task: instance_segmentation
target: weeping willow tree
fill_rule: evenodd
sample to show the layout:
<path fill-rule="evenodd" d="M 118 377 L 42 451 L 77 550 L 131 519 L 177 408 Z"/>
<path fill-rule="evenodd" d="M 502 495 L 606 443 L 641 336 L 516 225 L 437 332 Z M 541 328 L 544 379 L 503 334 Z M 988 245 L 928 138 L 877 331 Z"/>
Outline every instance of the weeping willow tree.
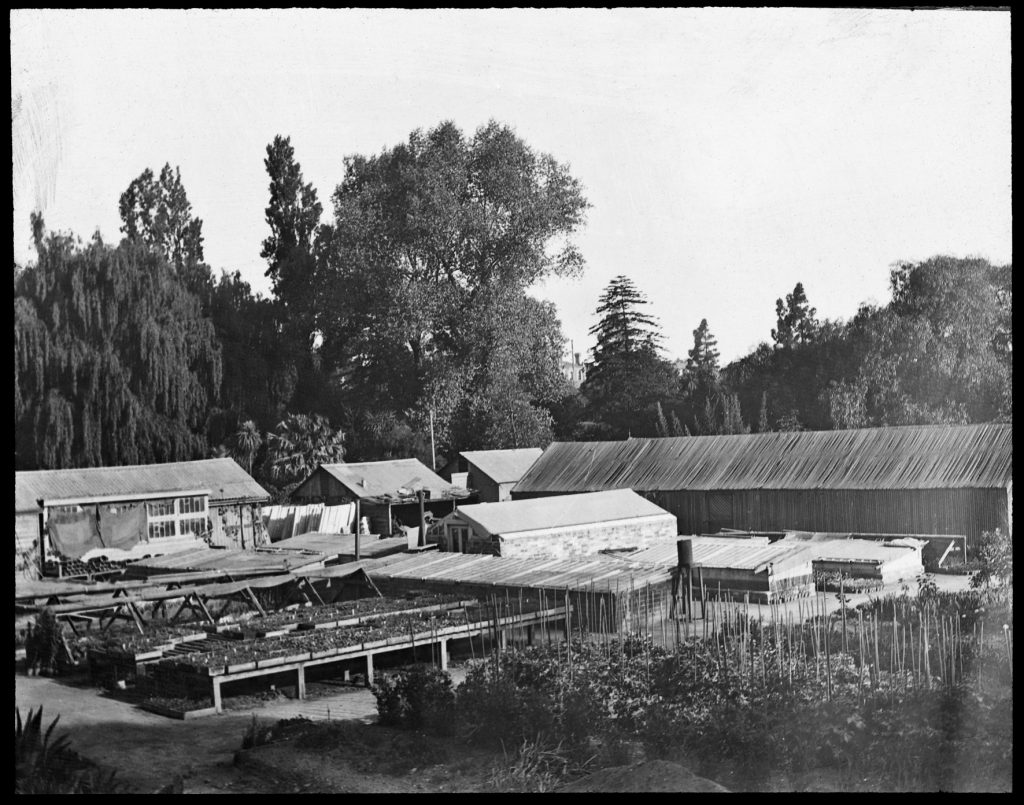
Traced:
<path fill-rule="evenodd" d="M 168 262 L 143 244 L 126 241 L 112 249 L 97 238 L 85 246 L 68 235 L 37 236 L 38 262 L 15 272 L 15 382 L 16 464 L 18 469 L 80 467 L 159 462 L 200 458 L 206 453 L 205 426 L 208 407 L 215 402 L 221 381 L 221 352 L 212 323 L 203 317 L 198 299 L 186 290 Z"/>

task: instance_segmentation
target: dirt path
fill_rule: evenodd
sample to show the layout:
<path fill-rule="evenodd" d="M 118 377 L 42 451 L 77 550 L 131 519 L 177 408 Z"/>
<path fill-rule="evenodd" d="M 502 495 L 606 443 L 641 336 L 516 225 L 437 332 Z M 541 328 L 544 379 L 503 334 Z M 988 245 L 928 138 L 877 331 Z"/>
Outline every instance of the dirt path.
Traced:
<path fill-rule="evenodd" d="M 340 688 L 338 693 L 307 700 L 282 699 L 247 708 L 186 721 L 177 720 L 145 711 L 126 701 L 112 697 L 84 680 L 15 675 L 15 703 L 24 716 L 30 708 L 44 707 L 44 726 L 60 715 L 57 731 L 67 733 L 76 752 L 98 763 L 118 770 L 118 777 L 140 792 L 152 792 L 182 776 L 185 793 L 263 793 L 267 784 L 260 776 L 234 766 L 234 758 L 254 713 L 260 721 L 269 722 L 301 716 L 313 720 L 327 720 L 371 724 L 376 721 L 376 701 L 368 688 Z M 464 678 L 464 669 L 450 669 L 456 685 Z"/>
<path fill-rule="evenodd" d="M 44 707 L 44 724 L 48 725 L 57 714 L 61 715 L 57 730 L 67 732 L 74 750 L 100 764 L 117 769 L 118 777 L 140 792 L 152 792 L 182 776 L 186 793 L 261 792 L 265 784 L 258 777 L 235 768 L 232 761 L 254 712 L 260 720 L 272 721 L 302 715 L 313 720 L 328 717 L 370 723 L 376 718 L 375 700 L 368 689 L 352 689 L 340 694 L 306 702 L 290 700 L 269 702 L 251 710 L 230 712 L 187 721 L 177 720 L 147 712 L 126 701 L 112 698 L 94 687 L 81 682 L 43 677 L 30 677 L 15 675 L 15 703 L 23 715 L 31 708 Z"/>

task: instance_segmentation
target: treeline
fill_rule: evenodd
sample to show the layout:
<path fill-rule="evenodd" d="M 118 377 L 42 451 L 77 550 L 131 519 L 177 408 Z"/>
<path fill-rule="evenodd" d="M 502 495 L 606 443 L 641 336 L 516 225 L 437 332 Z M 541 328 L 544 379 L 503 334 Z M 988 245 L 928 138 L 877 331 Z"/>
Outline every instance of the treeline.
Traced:
<path fill-rule="evenodd" d="M 553 157 L 533 150 L 509 128 L 492 122 L 468 137 L 451 123 L 411 134 L 408 141 L 374 156 L 350 156 L 332 197 L 333 221 L 326 221 L 316 188 L 305 182 L 289 138 L 278 136 L 267 148 L 265 164 L 269 179 L 268 234 L 261 246 L 272 288 L 270 299 L 253 293 L 237 272 L 216 276 L 204 260 L 202 221 L 194 215 L 178 170 L 141 173 L 119 199 L 123 239 L 116 245 L 45 231 L 41 218 L 32 218 L 38 261 L 15 269 L 15 450 L 18 469 L 94 466 L 193 459 L 210 455 L 233 455 L 267 485 L 288 488 L 321 460 L 363 460 L 411 455 L 439 463 L 458 449 L 539 445 L 554 437 L 554 410 L 573 390 L 559 371 L 564 341 L 554 307 L 527 294 L 527 288 L 544 277 L 576 275 L 585 265 L 572 240 L 589 206 L 578 181 Z"/>
<path fill-rule="evenodd" d="M 583 386 L 579 420 L 566 425 L 572 438 L 622 438 L 628 436 L 726 434 L 788 430 L 824 430 L 897 425 L 1012 421 L 1012 267 L 992 265 L 984 259 L 938 256 L 922 262 L 896 264 L 890 271 L 891 302 L 884 306 L 863 305 L 850 321 L 818 320 L 801 283 L 776 304 L 777 328 L 751 354 L 720 368 L 716 341 L 705 318 L 694 331 L 694 344 L 682 369 L 660 355 L 658 323 L 641 311 L 647 299 L 626 277 L 617 277 L 607 288 L 597 312 L 602 318 L 591 332 L 598 337 L 592 365 Z"/>
<path fill-rule="evenodd" d="M 122 239 L 117 245 L 46 231 L 40 217 L 32 217 L 37 262 L 15 268 L 15 447 L 17 469 L 99 466 L 232 456 L 270 488 L 286 491 L 320 462 L 414 456 L 438 466 L 460 450 L 543 445 L 553 439 L 585 439 L 1001 419 L 1011 416 L 1011 267 L 943 257 L 892 269 L 893 300 L 883 308 L 864 308 L 849 322 L 818 322 L 800 286 L 777 304 L 778 326 L 754 353 L 721 369 L 709 323 L 701 321 L 683 370 L 664 358 L 657 321 L 643 313 L 644 295 L 625 277 L 616 278 L 598 301 L 595 343 L 583 388 L 576 390 L 560 373 L 565 341 L 554 307 L 526 293 L 538 279 L 581 274 L 585 263 L 573 241 L 590 204 L 567 166 L 531 148 L 508 127 L 492 122 L 468 136 L 448 122 L 373 156 L 350 156 L 329 202 L 334 214 L 327 220 L 317 189 L 305 181 L 289 138 L 278 136 L 265 150 L 269 189 L 262 254 L 273 289 L 269 299 L 255 293 L 237 272 L 216 274 L 204 259 L 202 221 L 193 212 L 178 169 L 145 170 L 119 199 Z"/>

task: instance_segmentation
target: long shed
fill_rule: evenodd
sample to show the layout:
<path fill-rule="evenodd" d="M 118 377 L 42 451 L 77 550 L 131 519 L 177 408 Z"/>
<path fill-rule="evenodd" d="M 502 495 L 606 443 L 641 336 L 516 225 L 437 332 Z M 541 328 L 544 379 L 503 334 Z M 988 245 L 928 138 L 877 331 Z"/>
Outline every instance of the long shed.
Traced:
<path fill-rule="evenodd" d="M 16 575 L 36 576 L 50 558 L 81 562 L 100 555 L 110 558 L 155 555 L 186 548 L 199 539 L 219 547 L 252 548 L 267 542 L 261 511 L 270 496 L 235 460 L 225 458 L 159 464 L 15 472 L 15 527 Z"/>
<path fill-rule="evenodd" d="M 566 557 L 593 555 L 603 550 L 630 550 L 647 547 L 654 542 L 675 540 L 675 517 L 628 488 L 593 493 L 463 506 L 444 520 L 439 545 L 442 550 L 465 553 L 483 553 L 512 558 Z"/>
<path fill-rule="evenodd" d="M 519 499 L 629 487 L 676 515 L 679 534 L 712 533 L 724 528 L 770 531 L 794 530 L 899 534 L 966 534 L 969 548 L 984 531 L 998 528 L 1012 534 L 1012 425 L 1005 424 L 909 426 L 851 430 L 631 439 L 621 441 L 552 443 L 513 489 L 512 498 Z"/>

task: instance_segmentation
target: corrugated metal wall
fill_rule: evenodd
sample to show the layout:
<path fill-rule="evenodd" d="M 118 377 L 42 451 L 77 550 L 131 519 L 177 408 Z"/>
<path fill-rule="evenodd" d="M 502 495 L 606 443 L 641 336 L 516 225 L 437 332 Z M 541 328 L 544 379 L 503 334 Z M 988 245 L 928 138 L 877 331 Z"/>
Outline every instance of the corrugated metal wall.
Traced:
<path fill-rule="evenodd" d="M 815 490 L 677 491 L 645 493 L 645 497 L 676 515 L 680 534 L 712 533 L 721 528 L 760 530 L 793 530 L 908 534 L 965 534 L 969 548 L 973 546 L 983 531 L 998 528 L 1010 532 L 1008 494 L 1006 489 L 952 489 L 948 490 Z"/>

